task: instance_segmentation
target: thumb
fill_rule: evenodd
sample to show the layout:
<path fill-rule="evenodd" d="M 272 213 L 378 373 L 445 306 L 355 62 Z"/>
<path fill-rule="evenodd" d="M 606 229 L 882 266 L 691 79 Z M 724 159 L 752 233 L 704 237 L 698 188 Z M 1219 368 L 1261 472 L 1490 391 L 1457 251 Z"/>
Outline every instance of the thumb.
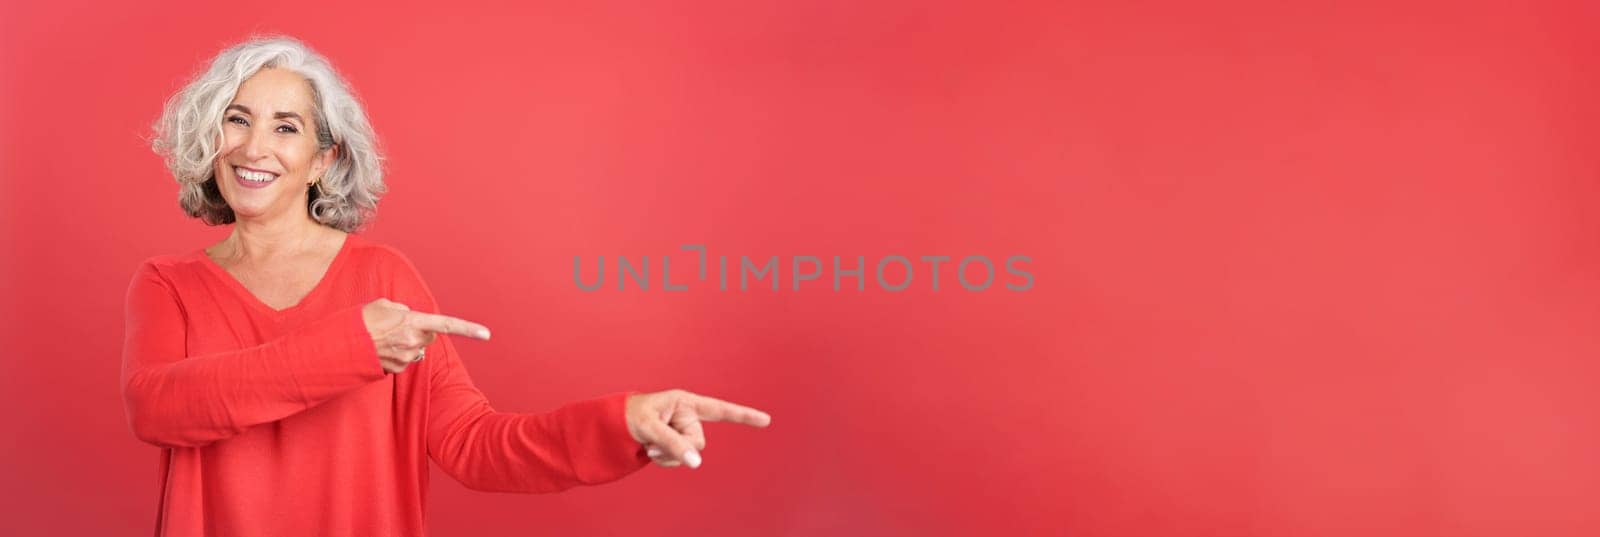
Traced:
<path fill-rule="evenodd" d="M 661 447 L 673 458 L 682 462 L 692 468 L 697 468 L 701 463 L 700 455 L 693 447 L 691 441 L 663 422 L 658 420 L 651 419 L 646 422 L 644 428 L 648 436 L 646 443 L 652 443 Z"/>

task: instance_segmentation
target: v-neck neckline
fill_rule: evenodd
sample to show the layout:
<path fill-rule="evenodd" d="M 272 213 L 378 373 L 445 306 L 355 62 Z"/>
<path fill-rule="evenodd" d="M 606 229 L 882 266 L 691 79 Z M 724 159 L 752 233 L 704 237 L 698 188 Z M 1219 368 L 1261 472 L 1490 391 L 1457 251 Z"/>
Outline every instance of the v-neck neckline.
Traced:
<path fill-rule="evenodd" d="M 259 298 L 205 252 L 204 247 L 196 253 L 201 258 L 201 262 L 238 294 L 241 299 L 249 303 L 252 307 L 269 316 L 281 318 L 301 310 L 325 291 L 336 272 L 342 265 L 356 238 L 354 233 L 346 233 L 337 252 L 319 280 L 297 303 L 281 309 L 273 308 Z"/>

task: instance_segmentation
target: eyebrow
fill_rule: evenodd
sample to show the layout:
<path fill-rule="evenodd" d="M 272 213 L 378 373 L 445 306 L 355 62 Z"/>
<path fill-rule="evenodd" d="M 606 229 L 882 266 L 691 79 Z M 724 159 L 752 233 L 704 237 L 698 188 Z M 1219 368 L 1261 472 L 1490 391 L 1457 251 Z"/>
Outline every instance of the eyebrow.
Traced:
<path fill-rule="evenodd" d="M 276 119 L 292 118 L 304 124 L 304 119 L 298 113 L 292 112 L 276 112 L 273 117 Z M 226 110 L 236 110 L 253 115 L 253 113 L 247 106 L 236 104 L 232 104 L 227 107 Z"/>

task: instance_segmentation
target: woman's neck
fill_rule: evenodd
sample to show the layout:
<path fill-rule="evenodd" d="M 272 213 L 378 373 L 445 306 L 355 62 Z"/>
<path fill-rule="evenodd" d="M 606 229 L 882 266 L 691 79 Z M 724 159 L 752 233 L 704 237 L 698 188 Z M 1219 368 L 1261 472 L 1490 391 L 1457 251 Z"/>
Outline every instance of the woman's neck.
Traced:
<path fill-rule="evenodd" d="M 318 224 L 307 215 L 304 219 L 280 219 L 273 221 L 240 220 L 235 223 L 232 233 L 214 248 L 213 257 L 249 264 L 300 254 L 319 247 L 327 240 L 343 232 Z"/>

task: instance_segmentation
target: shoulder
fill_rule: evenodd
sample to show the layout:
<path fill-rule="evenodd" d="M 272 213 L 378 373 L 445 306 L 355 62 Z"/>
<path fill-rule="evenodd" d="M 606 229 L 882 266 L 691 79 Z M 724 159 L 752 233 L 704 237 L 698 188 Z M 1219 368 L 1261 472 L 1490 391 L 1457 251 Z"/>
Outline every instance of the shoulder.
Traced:
<path fill-rule="evenodd" d="M 203 249 L 183 254 L 166 254 L 147 257 L 136 266 L 124 292 L 126 302 L 130 308 L 144 308 L 156 304 L 165 305 L 177 302 L 184 289 L 192 289 L 201 286 L 201 275 L 205 270 Z"/>
<path fill-rule="evenodd" d="M 416 273 L 415 266 L 407 255 L 397 248 L 389 244 L 377 241 L 352 232 L 347 238 L 349 254 L 354 262 L 382 272 L 396 271 Z"/>
<path fill-rule="evenodd" d="M 133 276 L 133 284 L 138 284 L 142 282 L 151 283 L 159 283 L 169 286 L 173 286 L 191 278 L 196 271 L 204 270 L 203 262 L 204 250 L 197 250 L 192 252 L 181 254 L 164 254 L 147 257 L 136 266 Z"/>
<path fill-rule="evenodd" d="M 421 275 L 409 257 L 396 247 L 352 233 L 349 237 L 348 254 L 351 258 L 350 263 L 359 274 L 382 281 L 387 289 L 395 296 L 417 298 L 430 294 Z"/>
<path fill-rule="evenodd" d="M 191 268 L 201 262 L 206 255 L 204 249 L 196 249 L 185 253 L 163 254 L 146 257 L 140 264 L 141 268 L 147 267 L 160 269 Z"/>

